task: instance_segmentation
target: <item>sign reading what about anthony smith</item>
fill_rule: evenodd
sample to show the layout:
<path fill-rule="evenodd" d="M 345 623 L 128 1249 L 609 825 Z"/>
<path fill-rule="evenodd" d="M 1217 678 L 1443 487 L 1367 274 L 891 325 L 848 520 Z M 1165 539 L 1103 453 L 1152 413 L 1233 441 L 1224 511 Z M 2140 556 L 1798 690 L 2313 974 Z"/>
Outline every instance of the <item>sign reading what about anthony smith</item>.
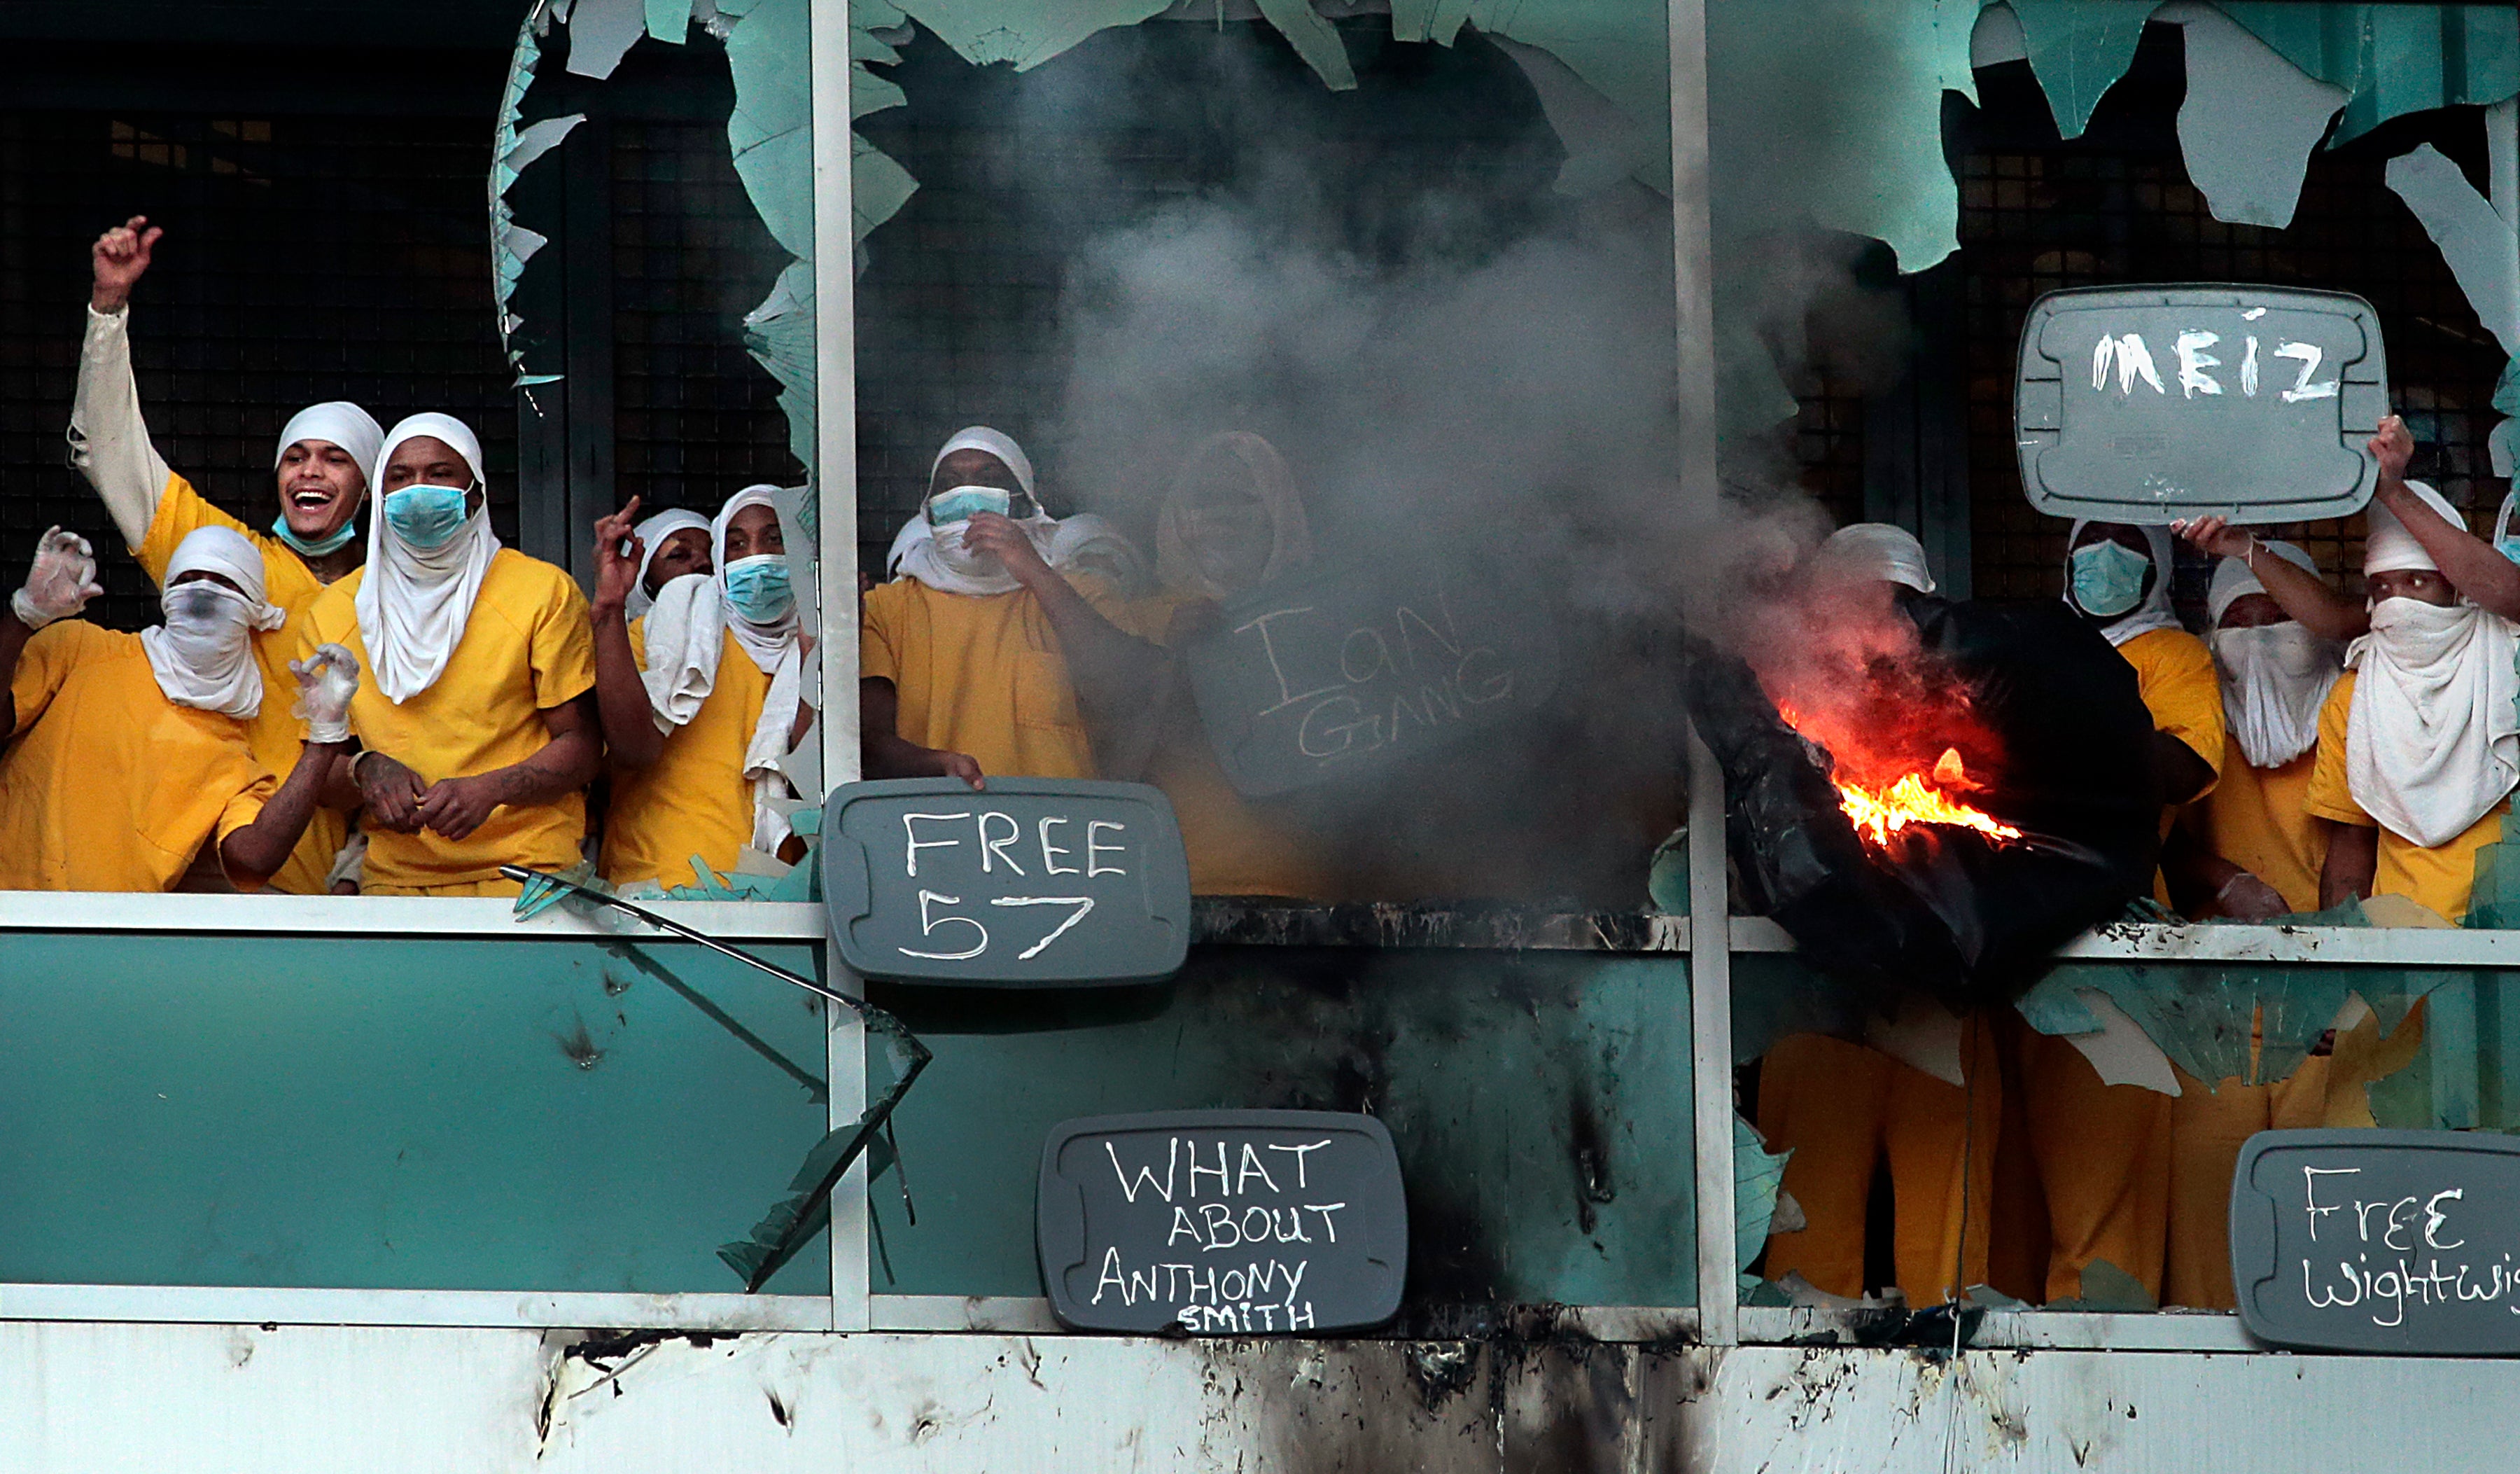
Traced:
<path fill-rule="evenodd" d="M 1037 1248 L 1046 1291 L 1057 1318 L 1075 1328 L 1143 1333 L 1179 1329 L 1207 1334 L 1325 1333 L 1378 1325 L 1397 1313 L 1406 1273 L 1408 1233 L 1406 1199 L 1392 1139 L 1379 1121 L 1360 1114 L 1279 1110 L 1195 1110 L 1072 1120 L 1053 1128 L 1045 1143 L 1037 1190 Z"/>
<path fill-rule="evenodd" d="M 843 786 L 830 797 L 822 829 L 826 905 L 843 962 L 863 975 L 902 981 L 988 986 L 1053 986 L 1146 983 L 1168 977 L 1184 963 L 1192 925 L 1189 880 L 1179 825 L 1164 794 L 1146 784 L 991 777 L 979 792 L 954 779 L 878 780 Z"/>
<path fill-rule="evenodd" d="M 2230 1201 L 2230 1251 L 2240 1318 L 2251 1335 L 2278 1345 L 2342 1352 L 2486 1356 L 2520 1355 L 2520 1140 L 2469 1132 L 2330 1129 L 2261 1131 L 2245 1142 L 2236 1165 Z"/>

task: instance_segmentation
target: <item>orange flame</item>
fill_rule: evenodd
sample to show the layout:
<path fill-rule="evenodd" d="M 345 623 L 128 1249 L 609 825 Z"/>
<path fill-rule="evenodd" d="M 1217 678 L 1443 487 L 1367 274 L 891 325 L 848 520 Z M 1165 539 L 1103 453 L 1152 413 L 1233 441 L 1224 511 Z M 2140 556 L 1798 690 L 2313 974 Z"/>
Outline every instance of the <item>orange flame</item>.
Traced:
<path fill-rule="evenodd" d="M 1967 828 L 2002 842 L 2021 839 L 2021 832 L 1979 809 L 1956 801 L 1942 790 L 1973 790 L 1958 750 L 1947 748 L 1930 774 L 1906 773 L 1885 788 L 1873 789 L 1843 783 L 1838 784 L 1842 806 L 1861 835 L 1877 848 L 1891 849 L 1891 837 L 1917 823 Z"/>

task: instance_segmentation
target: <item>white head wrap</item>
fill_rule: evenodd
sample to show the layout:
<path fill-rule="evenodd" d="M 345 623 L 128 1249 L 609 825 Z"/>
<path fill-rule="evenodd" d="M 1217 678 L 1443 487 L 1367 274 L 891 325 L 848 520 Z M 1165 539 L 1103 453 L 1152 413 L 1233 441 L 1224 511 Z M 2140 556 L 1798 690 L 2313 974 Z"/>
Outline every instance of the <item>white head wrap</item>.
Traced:
<path fill-rule="evenodd" d="M 750 486 L 733 496 L 709 525 L 716 572 L 679 576 L 659 590 L 642 627 L 648 663 L 643 677 L 658 731 L 669 734 L 692 719 L 710 696 L 728 633 L 772 681 L 742 761 L 754 796 L 753 848 L 772 854 L 791 832 L 788 818 L 770 806 L 797 794 L 785 769 L 803 690 L 798 610 L 773 624 L 756 624 L 734 615 L 724 599 L 726 530 L 735 514 L 749 506 L 776 507 L 773 485 Z"/>
<path fill-rule="evenodd" d="M 2348 719 L 2348 787 L 2358 806 L 2392 832 L 2427 849 L 2455 838 L 2496 806 L 2520 781 L 2520 629 L 2463 598 L 2449 608 L 2403 597 L 2380 600 L 2371 607 L 2371 631 L 2349 645 L 2345 662 L 2359 672 Z M 2436 569 L 2436 564 L 2399 520 L 2376 503 L 2368 509 L 2364 568 L 2369 574 Z M 2464 530 L 2464 518 L 2431 487 L 2410 481 L 2408 486 L 2454 527 Z"/>
<path fill-rule="evenodd" d="M 142 631 L 143 646 L 162 694 L 176 704 L 247 719 L 257 713 L 264 688 L 251 644 L 253 632 L 280 628 L 287 616 L 267 603 L 262 554 L 250 541 L 230 528 L 213 526 L 197 529 L 178 545 L 166 568 L 161 606 L 167 611 L 166 622 Z M 178 576 L 196 572 L 214 574 L 236 584 L 234 590 L 202 579 L 178 585 Z"/>
<path fill-rule="evenodd" d="M 464 635 L 481 581 L 500 545 L 489 525 L 486 502 L 444 546 L 431 550 L 414 549 L 393 532 L 382 505 L 386 493 L 379 492 L 379 506 L 370 521 L 367 563 L 353 602 L 376 688 L 397 705 L 431 687 Z M 381 487 L 383 470 L 395 450 L 410 439 L 426 437 L 443 440 L 464 460 L 475 484 L 485 484 L 478 438 L 461 422 L 445 414 L 426 413 L 405 418 L 385 437 L 370 469 L 370 485 Z"/>
<path fill-rule="evenodd" d="M 1089 567 L 1111 577 L 1125 591 L 1133 591 L 1144 582 L 1144 562 L 1138 551 L 1105 521 L 1088 514 L 1054 520 L 1040 508 L 1031 461 L 1012 438 L 987 427 L 969 427 L 949 438 L 931 466 L 931 481 L 946 457 L 962 449 L 983 450 L 1006 464 L 1027 495 L 1035 497 L 1033 516 L 1016 520 L 1051 568 L 1064 574 Z M 905 575 L 940 591 L 978 596 L 1012 593 L 1022 585 L 1010 574 L 996 567 L 978 566 L 958 552 L 964 524 L 953 524 L 944 534 L 952 546 L 939 547 L 938 530 L 929 523 L 923 507 L 896 536 L 887 558 L 887 573 Z"/>
<path fill-rule="evenodd" d="M 2170 591 L 2175 570 L 2170 532 L 2164 527 L 2143 527 L 2137 530 L 2143 535 L 2154 570 L 2149 592 L 2135 609 L 2100 630 L 2113 646 L 2120 646 L 2138 635 L 2158 629 L 2182 627 L 2172 603 Z M 2071 551 L 2079 545 L 2090 520 L 2075 520 L 2068 536 L 2066 603 L 2080 614 L 2082 610 L 2072 597 Z"/>
<path fill-rule="evenodd" d="M 384 431 L 363 407 L 348 401 L 329 401 L 302 408 L 283 428 L 275 452 L 275 469 L 291 445 L 303 440 L 321 440 L 339 446 L 356 460 L 372 485 Z"/>
<path fill-rule="evenodd" d="M 1159 508 L 1155 533 L 1155 569 L 1158 581 L 1173 592 L 1219 601 L 1247 590 L 1223 586 L 1207 573 L 1193 544 L 1192 499 L 1211 468 L 1230 468 L 1238 485 L 1246 488 L 1267 516 L 1269 545 L 1254 584 L 1265 584 L 1311 561 L 1313 546 L 1305 511 L 1284 461 L 1265 438 L 1246 432 L 1223 432 L 1200 442 L 1185 457 Z"/>
<path fill-rule="evenodd" d="M 2252 766 L 2272 768 L 2290 761 L 2316 745 L 2319 711 L 2342 670 L 2338 646 L 2289 619 L 2268 625 L 2221 628 L 2222 618 L 2239 598 L 2266 591 L 2243 559 L 2220 559 L 2209 587 L 2208 608 L 2213 626 L 2207 636 L 2220 671 L 2229 732 Z M 2284 541 L 2261 540 L 2260 548 L 2318 576 L 2318 566 L 2305 550 Z"/>
<path fill-rule="evenodd" d="M 2385 572 L 2425 571 L 2439 572 L 2436 561 L 2395 514 L 2375 500 L 2367 506 L 2363 571 L 2367 575 Z M 2465 530 L 2464 517 L 2447 499 L 2426 484 L 2408 481 L 2408 488 L 2453 527 Z"/>
<path fill-rule="evenodd" d="M 631 590 L 625 602 L 625 618 L 640 619 L 648 612 L 654 600 L 646 587 L 649 571 L 664 542 L 675 533 L 687 530 L 709 533 L 711 525 L 707 517 L 689 509 L 675 508 L 662 511 L 641 521 L 634 529 L 634 536 L 645 546 Z"/>
<path fill-rule="evenodd" d="M 1859 523 L 1840 528 L 1824 540 L 1815 555 L 1815 563 L 1824 563 L 1841 576 L 1899 583 L 1926 595 L 1936 591 L 1920 542 L 1906 530 L 1890 524 Z"/>

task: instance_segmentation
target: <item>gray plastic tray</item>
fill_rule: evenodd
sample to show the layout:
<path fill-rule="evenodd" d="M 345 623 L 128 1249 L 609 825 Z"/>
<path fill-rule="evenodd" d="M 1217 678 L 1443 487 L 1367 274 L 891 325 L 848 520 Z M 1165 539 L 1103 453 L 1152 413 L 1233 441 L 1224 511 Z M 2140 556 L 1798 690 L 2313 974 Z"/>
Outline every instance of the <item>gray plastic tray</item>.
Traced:
<path fill-rule="evenodd" d="M 2240 285 L 2193 285 L 2071 290 L 2049 294 L 2034 303 L 2023 328 L 2015 392 L 2015 425 L 2021 479 L 2032 506 L 2056 516 L 2153 526 L 2211 512 L 2257 524 L 2341 517 L 2362 508 L 2376 484 L 2376 465 L 2364 445 L 2389 411 L 2385 355 L 2378 316 L 2364 299 L 2344 293 Z"/>
<path fill-rule="evenodd" d="M 2240 1318 L 2251 1335 L 2278 1345 L 2344 1352 L 2478 1356 L 2520 1355 L 2520 1141 L 2498 1135 L 2428 1130 L 2307 1129 L 2261 1131 L 2244 1144 L 2235 1169 L 2229 1210 L 2230 1252 Z"/>
<path fill-rule="evenodd" d="M 1365 1115 L 1282 1110 L 1198 1110 L 1071 1120 L 1053 1128 L 1044 1144 L 1037 1193 L 1037 1248 L 1045 1289 L 1058 1319 L 1075 1328 L 1143 1333 L 1179 1328 L 1209 1334 L 1323 1333 L 1379 1325 L 1399 1308 L 1407 1268 L 1408 1214 L 1396 1152 L 1383 1124 Z"/>
<path fill-rule="evenodd" d="M 1085 780 L 990 778 L 983 793 L 949 779 L 881 780 L 846 785 L 830 796 L 822 830 L 826 904 L 843 962 L 863 975 L 907 981 L 990 986 L 1056 986 L 1145 983 L 1171 976 L 1185 959 L 1192 920 L 1187 865 L 1177 820 L 1166 796 L 1150 786 Z"/>

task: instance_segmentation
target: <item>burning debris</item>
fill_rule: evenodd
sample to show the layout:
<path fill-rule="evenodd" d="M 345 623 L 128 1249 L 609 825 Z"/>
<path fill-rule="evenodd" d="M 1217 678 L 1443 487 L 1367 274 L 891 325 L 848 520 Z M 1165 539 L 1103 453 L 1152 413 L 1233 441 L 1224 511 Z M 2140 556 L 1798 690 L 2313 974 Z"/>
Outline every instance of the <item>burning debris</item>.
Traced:
<path fill-rule="evenodd" d="M 1872 987 L 1920 989 L 1958 1007 L 2012 997 L 2032 984 L 2058 944 L 2119 912 L 2149 886 L 2157 855 L 2159 797 L 2150 762 L 2150 722 L 2131 671 L 2102 639 L 2058 604 L 2015 608 L 1953 602 L 1877 583 L 1860 588 L 1787 588 L 1727 634 L 1748 660 L 1700 645 L 1688 672 L 1692 719 L 1725 769 L 1739 909 L 1776 918 L 1822 970 Z"/>

